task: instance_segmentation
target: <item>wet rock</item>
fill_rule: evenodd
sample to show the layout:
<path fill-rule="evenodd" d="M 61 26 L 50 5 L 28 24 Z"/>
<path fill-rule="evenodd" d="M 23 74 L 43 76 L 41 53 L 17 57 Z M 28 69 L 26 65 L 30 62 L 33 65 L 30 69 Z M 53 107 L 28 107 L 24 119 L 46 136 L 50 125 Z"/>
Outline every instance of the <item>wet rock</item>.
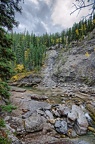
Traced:
<path fill-rule="evenodd" d="M 25 120 L 25 128 L 26 132 L 34 132 L 41 131 L 43 128 L 43 121 L 41 117 L 42 116 L 37 115 L 33 115 L 31 116 Z"/>
<path fill-rule="evenodd" d="M 55 128 L 57 132 L 63 134 L 67 134 L 67 122 L 62 120 L 57 120 L 55 123 Z"/>

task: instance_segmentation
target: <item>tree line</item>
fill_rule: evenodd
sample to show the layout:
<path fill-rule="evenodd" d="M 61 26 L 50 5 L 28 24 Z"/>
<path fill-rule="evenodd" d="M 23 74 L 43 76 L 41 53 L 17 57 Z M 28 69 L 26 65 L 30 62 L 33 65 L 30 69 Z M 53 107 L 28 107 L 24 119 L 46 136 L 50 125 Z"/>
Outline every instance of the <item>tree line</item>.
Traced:
<path fill-rule="evenodd" d="M 17 70 L 18 72 L 21 71 L 21 64 L 22 66 L 22 70 L 25 69 L 26 71 L 30 71 L 36 69 L 38 69 L 39 71 L 40 67 L 44 64 L 44 59 L 46 54 L 46 50 L 50 47 L 56 45 L 60 46 L 61 44 L 63 47 L 67 46 L 67 48 L 72 41 L 77 41 L 84 39 L 85 36 L 95 28 L 95 15 L 93 15 L 93 18 L 89 18 L 88 20 L 81 20 L 79 23 L 75 23 L 72 27 L 66 30 L 64 30 L 60 33 L 50 34 L 46 34 L 48 33 L 41 35 L 43 36 L 37 36 L 33 33 L 30 34 L 28 31 L 21 33 L 16 33 L 8 34 L 8 37 L 10 37 L 14 40 L 13 41 L 12 49 L 15 55 L 16 59 L 13 63 L 13 65 Z"/>

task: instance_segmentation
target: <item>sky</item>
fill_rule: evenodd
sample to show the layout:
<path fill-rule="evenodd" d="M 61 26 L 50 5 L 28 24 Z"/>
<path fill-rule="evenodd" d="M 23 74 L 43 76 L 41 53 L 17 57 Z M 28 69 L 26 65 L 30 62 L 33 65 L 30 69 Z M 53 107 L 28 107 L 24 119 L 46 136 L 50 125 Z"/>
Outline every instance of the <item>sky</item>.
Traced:
<path fill-rule="evenodd" d="M 21 33 L 27 31 L 28 29 L 29 33 L 35 33 L 37 35 L 41 35 L 47 32 L 48 33 L 54 33 L 58 32 L 60 33 L 61 31 L 73 26 L 74 23 L 80 21 L 83 15 L 87 15 L 89 10 L 87 9 L 83 9 L 78 15 L 78 12 L 76 12 L 71 15 L 70 14 L 75 8 L 73 6 L 73 2 L 75 2 L 75 0 L 24 0 L 24 3 L 20 3 L 20 4 L 22 7 L 22 14 L 16 13 L 16 20 L 19 21 L 19 26 L 16 28 L 14 28 L 14 31 Z"/>

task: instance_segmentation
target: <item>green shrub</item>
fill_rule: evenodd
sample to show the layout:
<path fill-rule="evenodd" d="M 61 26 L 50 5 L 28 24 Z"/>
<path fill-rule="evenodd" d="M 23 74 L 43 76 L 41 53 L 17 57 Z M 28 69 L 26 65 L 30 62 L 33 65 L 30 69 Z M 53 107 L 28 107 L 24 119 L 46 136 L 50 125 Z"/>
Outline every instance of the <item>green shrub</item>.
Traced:
<path fill-rule="evenodd" d="M 3 119 L 1 117 L 0 119 L 0 127 L 5 127 L 5 123 Z"/>
<path fill-rule="evenodd" d="M 0 144 L 11 144 L 11 142 L 12 141 L 8 140 L 8 138 L 5 138 L 1 136 L 0 137 Z"/>
<path fill-rule="evenodd" d="M 2 106 L 1 105 L 2 111 L 11 112 L 13 111 L 11 110 L 17 109 L 15 108 L 17 107 L 10 104 Z"/>
<path fill-rule="evenodd" d="M 0 95 L 3 96 L 3 97 L 8 99 L 10 95 L 9 91 L 9 87 L 7 83 L 2 81 L 0 81 Z"/>

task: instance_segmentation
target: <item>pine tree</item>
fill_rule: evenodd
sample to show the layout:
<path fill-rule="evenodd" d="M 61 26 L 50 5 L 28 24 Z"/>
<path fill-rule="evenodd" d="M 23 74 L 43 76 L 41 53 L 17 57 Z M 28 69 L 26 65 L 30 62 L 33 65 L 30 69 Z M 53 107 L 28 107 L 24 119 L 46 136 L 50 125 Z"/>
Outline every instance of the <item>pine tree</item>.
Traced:
<path fill-rule="evenodd" d="M 8 37 L 7 33 L 6 32 L 4 29 L 4 28 L 8 28 L 6 29 L 11 30 L 15 24 L 16 26 L 17 24 L 17 22 L 15 20 L 15 11 L 21 12 L 21 8 L 19 6 L 19 2 L 22 0 L 1 0 L 0 3 L 0 95 L 6 98 L 10 97 L 8 92 L 9 88 L 6 82 L 10 77 L 12 73 L 11 65 L 11 61 L 14 60 L 14 55 L 11 48 L 12 44 L 12 39 Z"/>

